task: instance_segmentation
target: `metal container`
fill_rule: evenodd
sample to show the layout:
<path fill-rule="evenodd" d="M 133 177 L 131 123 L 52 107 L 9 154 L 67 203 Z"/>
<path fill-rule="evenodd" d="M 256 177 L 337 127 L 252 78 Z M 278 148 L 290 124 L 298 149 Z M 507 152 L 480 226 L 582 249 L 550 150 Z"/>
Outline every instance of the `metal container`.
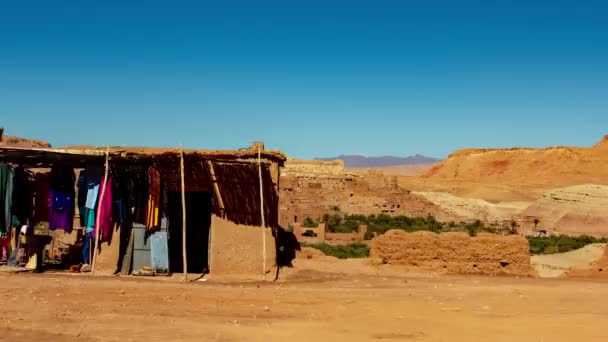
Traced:
<path fill-rule="evenodd" d="M 167 231 L 157 231 L 150 236 L 151 254 L 151 259 L 152 267 L 156 273 L 168 273 L 169 271 L 168 241 Z"/>
<path fill-rule="evenodd" d="M 133 244 L 133 271 L 140 270 L 145 266 L 151 267 L 151 251 L 150 240 L 148 236 L 146 236 L 147 232 L 146 227 L 141 224 L 133 224 L 133 235 L 134 239 Z"/>

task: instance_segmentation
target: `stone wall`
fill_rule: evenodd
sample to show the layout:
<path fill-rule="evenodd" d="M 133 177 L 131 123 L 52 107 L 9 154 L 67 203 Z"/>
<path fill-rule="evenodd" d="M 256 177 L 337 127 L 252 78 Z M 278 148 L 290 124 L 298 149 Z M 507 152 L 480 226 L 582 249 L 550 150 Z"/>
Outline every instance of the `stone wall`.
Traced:
<path fill-rule="evenodd" d="M 327 232 L 325 235 L 325 239 L 328 241 L 332 241 L 336 243 L 347 243 L 360 242 L 364 241 L 367 230 L 367 225 L 360 225 L 357 232 L 347 233 L 333 233 Z"/>
<path fill-rule="evenodd" d="M 504 236 L 489 234 L 480 234 L 474 238 L 465 233 L 447 233 L 437 234 L 430 232 L 418 232 L 410 233 L 399 230 L 391 230 L 372 241 L 370 256 L 375 263 L 382 264 L 393 264 L 405 266 L 412 269 L 419 270 L 464 274 L 475 274 L 498 275 L 502 274 L 527 276 L 535 274 L 530 263 L 529 246 L 528 241 L 523 237 L 518 235 Z"/>
<path fill-rule="evenodd" d="M 344 166 L 344 162 L 341 160 L 330 161 L 330 162 L 314 160 L 301 160 L 289 158 L 284 165 L 282 172 L 283 175 L 290 175 L 306 173 L 309 174 L 336 175 L 342 175 L 345 171 Z"/>
<path fill-rule="evenodd" d="M 347 244 L 355 242 L 363 242 L 367 231 L 367 225 L 360 225 L 357 232 L 347 233 L 335 233 L 327 232 L 325 223 L 319 223 L 317 227 L 304 227 L 299 224 L 293 225 L 293 231 L 295 236 L 298 241 L 308 243 L 317 243 L 340 244 Z M 312 231 L 317 236 L 307 236 L 303 234 L 308 231 Z"/>

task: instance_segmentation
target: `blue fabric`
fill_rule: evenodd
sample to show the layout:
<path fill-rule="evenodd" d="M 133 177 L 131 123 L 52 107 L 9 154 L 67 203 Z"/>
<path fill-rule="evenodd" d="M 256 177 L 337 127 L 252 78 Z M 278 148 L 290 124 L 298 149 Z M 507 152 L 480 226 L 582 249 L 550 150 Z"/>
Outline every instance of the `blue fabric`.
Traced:
<path fill-rule="evenodd" d="M 90 264 L 89 256 L 90 252 L 89 250 L 94 246 L 94 241 L 93 234 L 86 234 L 84 238 L 84 241 L 82 251 L 82 259 L 84 264 Z"/>
<path fill-rule="evenodd" d="M 95 208 L 97 201 L 100 186 L 99 183 L 95 184 L 96 183 L 89 182 L 87 186 L 87 193 L 86 202 L 85 206 L 90 209 L 95 209 Z"/>

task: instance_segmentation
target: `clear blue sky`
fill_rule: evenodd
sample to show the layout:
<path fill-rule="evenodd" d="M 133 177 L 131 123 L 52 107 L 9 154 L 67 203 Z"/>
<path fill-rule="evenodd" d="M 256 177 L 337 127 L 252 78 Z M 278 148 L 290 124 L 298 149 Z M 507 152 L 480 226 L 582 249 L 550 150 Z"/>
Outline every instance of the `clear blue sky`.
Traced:
<path fill-rule="evenodd" d="M 608 1 L 380 1 L 283 0 L 277 1 L 96 1 L 0 1 L 0 123 L 9 134 L 45 139 L 57 146 L 70 144 L 175 146 L 181 143 L 190 148 L 239 148 L 257 139 L 299 158 L 342 154 L 405 155 L 420 153 L 441 158 L 461 147 L 545 146 L 559 144 L 589 146 L 608 133 Z"/>

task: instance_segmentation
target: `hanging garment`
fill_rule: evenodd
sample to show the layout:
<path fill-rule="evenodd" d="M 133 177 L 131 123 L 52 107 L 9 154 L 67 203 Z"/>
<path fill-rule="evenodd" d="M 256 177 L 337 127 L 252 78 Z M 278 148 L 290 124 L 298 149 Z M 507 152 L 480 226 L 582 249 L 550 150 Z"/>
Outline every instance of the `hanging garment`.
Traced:
<path fill-rule="evenodd" d="M 148 195 L 148 187 L 147 166 L 137 165 L 115 165 L 111 165 L 113 190 L 113 197 L 117 200 L 122 200 L 122 204 L 123 222 L 135 222 L 144 224 L 146 221 L 146 214 Z"/>
<path fill-rule="evenodd" d="M 92 234 L 88 234 L 83 237 L 83 239 L 84 239 L 81 253 L 82 259 L 83 264 L 90 264 L 91 254 L 95 244 L 93 235 Z"/>
<path fill-rule="evenodd" d="M 81 171 L 77 182 L 78 190 L 78 203 L 80 215 L 80 223 L 81 227 L 86 227 L 88 232 L 92 233 L 95 225 L 95 220 L 100 183 L 104 170 L 100 168 L 93 167 Z"/>
<path fill-rule="evenodd" d="M 60 192 L 67 195 L 74 193 L 75 175 L 73 168 L 65 167 L 53 167 L 50 174 L 51 180 L 51 186 L 54 191 Z"/>
<path fill-rule="evenodd" d="M 161 202 L 161 212 L 160 229 L 163 231 L 168 231 L 170 222 L 169 221 L 169 209 L 168 190 L 165 182 L 162 187 L 161 196 L 162 197 Z"/>
<path fill-rule="evenodd" d="M 86 169 L 81 170 L 78 176 L 77 185 L 78 190 L 77 193 L 77 203 L 79 211 L 80 227 L 86 227 L 86 214 L 85 205 L 87 197 L 86 175 L 87 171 Z"/>
<path fill-rule="evenodd" d="M 22 225 L 27 224 L 28 220 L 32 218 L 33 194 L 33 186 L 34 178 L 33 174 L 22 167 L 17 167 L 14 171 L 15 176 L 14 179 L 14 185 L 11 210 L 12 214 L 12 225 L 17 227 Z"/>
<path fill-rule="evenodd" d="M 71 233 L 73 228 L 74 206 L 74 194 L 66 195 L 58 191 L 51 190 L 51 205 L 49 219 L 49 230 L 63 229 L 67 233 Z"/>
<path fill-rule="evenodd" d="M 73 168 L 58 167 L 53 167 L 51 171 L 51 204 L 49 218 L 49 230 L 62 229 L 69 234 L 72 230 L 73 226 L 74 207 L 75 203 L 75 193 L 74 189 L 75 181 L 75 174 Z"/>
<path fill-rule="evenodd" d="M 0 164 L 0 237 L 5 237 L 10 232 L 12 221 L 12 217 L 11 210 L 13 193 L 14 171 L 10 165 L 4 164 Z"/>
<path fill-rule="evenodd" d="M 0 262 L 7 262 L 8 260 L 9 254 L 8 252 L 10 248 L 10 243 L 11 241 L 9 236 L 8 235 L 4 237 L 0 237 L 0 249 L 1 253 L 0 258 Z"/>
<path fill-rule="evenodd" d="M 120 177 L 116 177 L 115 174 L 112 178 L 112 184 L 111 184 L 113 203 L 112 212 L 113 220 L 116 224 L 121 225 L 125 224 L 128 219 L 127 215 L 127 211 L 125 195 L 123 189 L 124 180 L 120 179 Z"/>
<path fill-rule="evenodd" d="M 161 183 L 159 170 L 151 166 L 148 170 L 148 180 L 149 184 L 148 191 L 148 200 L 146 214 L 146 227 L 149 229 L 156 229 L 159 225 L 159 216 L 161 196 L 160 181 Z"/>
<path fill-rule="evenodd" d="M 112 178 L 113 177 L 109 176 L 104 192 L 102 189 L 103 197 L 100 196 L 99 201 L 99 226 L 96 230 L 95 236 L 100 236 L 100 242 L 106 242 L 111 240 L 113 229 L 113 225 L 112 208 L 113 204 L 112 197 Z M 104 180 L 103 178 L 102 178 L 102 185 Z M 101 235 L 98 235 L 100 231 Z"/>
<path fill-rule="evenodd" d="M 95 209 L 97 202 L 98 196 L 99 198 L 100 183 L 99 183 L 101 179 L 99 179 L 96 184 L 94 180 L 87 180 L 87 191 L 86 202 L 85 206 L 90 209 Z"/>
<path fill-rule="evenodd" d="M 44 221 L 48 221 L 50 212 L 50 189 L 51 185 L 50 180 L 50 173 L 37 173 L 34 178 L 34 203 L 33 224 L 37 224 Z"/>

